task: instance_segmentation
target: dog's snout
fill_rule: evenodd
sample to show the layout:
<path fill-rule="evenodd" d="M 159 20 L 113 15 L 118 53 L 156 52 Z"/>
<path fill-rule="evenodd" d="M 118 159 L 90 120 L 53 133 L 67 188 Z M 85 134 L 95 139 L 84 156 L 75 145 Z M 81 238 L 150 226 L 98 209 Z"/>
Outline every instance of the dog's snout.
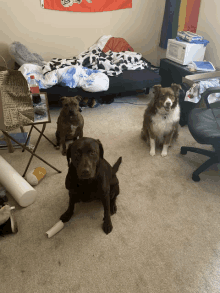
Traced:
<path fill-rule="evenodd" d="M 172 105 L 172 101 L 168 98 L 165 102 L 164 106 L 166 107 L 164 108 L 170 108 Z"/>
<path fill-rule="evenodd" d="M 82 170 L 82 175 L 85 176 L 91 175 L 90 174 L 89 168 L 86 168 Z"/>
<path fill-rule="evenodd" d="M 74 115 L 74 112 L 71 110 L 69 110 L 69 114 L 72 115 Z"/>

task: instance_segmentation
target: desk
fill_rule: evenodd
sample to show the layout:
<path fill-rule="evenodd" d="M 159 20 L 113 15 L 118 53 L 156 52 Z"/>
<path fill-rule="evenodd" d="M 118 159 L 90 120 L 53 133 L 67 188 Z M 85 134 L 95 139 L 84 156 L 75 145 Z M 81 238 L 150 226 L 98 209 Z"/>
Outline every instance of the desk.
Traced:
<path fill-rule="evenodd" d="M 36 157 L 55 170 L 59 173 L 61 173 L 61 171 L 60 171 L 50 164 L 43 159 L 39 156 L 35 154 L 36 151 L 40 141 L 43 135 L 53 146 L 57 146 L 45 136 L 44 133 L 46 126 L 47 123 L 51 123 L 51 119 L 50 117 L 48 101 L 47 97 L 47 93 L 40 93 L 41 98 L 41 102 L 40 104 L 45 110 L 45 114 L 43 117 L 39 115 L 36 114 L 36 110 L 35 113 L 34 122 L 30 124 L 27 124 L 31 126 L 28 136 L 24 145 L 22 144 L 21 144 L 12 137 L 10 135 L 7 131 L 2 131 L 6 138 L 7 137 L 9 141 L 12 140 L 22 147 L 23 148 L 22 153 L 26 150 L 32 154 L 30 158 L 26 168 L 24 172 L 23 177 L 25 176 L 27 171 L 34 156 Z M 32 132 L 33 128 L 37 130 L 40 134 L 36 144 L 33 151 L 32 151 L 26 146 Z M 35 126 L 39 124 L 43 124 L 42 129 L 40 130 Z M 34 104 L 34 108 L 38 106 Z"/>
<path fill-rule="evenodd" d="M 168 59 L 165 58 L 160 60 L 160 69 L 159 73 L 161 77 L 161 83 L 162 87 L 170 87 L 172 83 L 181 84 L 182 82 L 182 78 L 188 75 L 192 75 L 202 73 L 204 73 L 204 71 L 195 71 L 193 72 L 188 70 L 186 64 L 185 66 L 177 63 Z M 218 68 L 215 69 L 218 70 Z"/>

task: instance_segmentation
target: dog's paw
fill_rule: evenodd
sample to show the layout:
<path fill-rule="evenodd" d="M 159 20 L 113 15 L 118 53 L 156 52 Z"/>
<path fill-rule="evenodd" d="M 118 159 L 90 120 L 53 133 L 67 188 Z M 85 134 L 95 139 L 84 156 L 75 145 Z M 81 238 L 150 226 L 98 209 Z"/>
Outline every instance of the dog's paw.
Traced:
<path fill-rule="evenodd" d="M 66 212 L 62 215 L 61 215 L 60 219 L 63 223 L 68 222 L 71 218 L 73 214 L 67 211 L 68 212 Z"/>
<path fill-rule="evenodd" d="M 167 156 L 167 152 L 166 151 L 162 151 L 161 154 L 162 157 L 166 157 Z"/>
<path fill-rule="evenodd" d="M 111 215 L 115 214 L 117 211 L 117 207 L 115 203 L 114 205 L 110 206 L 110 209 Z"/>
<path fill-rule="evenodd" d="M 113 227 L 111 221 L 104 221 L 103 226 L 103 231 L 106 233 L 104 234 L 108 234 L 112 231 Z"/>
<path fill-rule="evenodd" d="M 155 150 L 150 150 L 150 154 L 151 156 L 155 156 Z"/>

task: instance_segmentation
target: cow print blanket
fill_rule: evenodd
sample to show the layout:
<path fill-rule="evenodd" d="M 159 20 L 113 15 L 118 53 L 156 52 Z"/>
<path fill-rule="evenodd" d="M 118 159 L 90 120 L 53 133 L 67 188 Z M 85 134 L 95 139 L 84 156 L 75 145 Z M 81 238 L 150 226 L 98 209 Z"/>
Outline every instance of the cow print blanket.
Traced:
<path fill-rule="evenodd" d="M 141 61 L 142 55 L 139 53 L 127 51 L 119 52 L 107 51 L 109 52 L 104 53 L 99 47 L 95 48 L 94 47 L 86 51 L 71 59 L 54 58 L 49 62 L 42 67 L 42 71 L 44 76 L 53 71 L 70 66 L 76 65 L 88 68 L 94 70 L 98 70 L 103 73 L 104 73 L 108 76 L 116 76 L 120 74 L 126 70 L 141 70 L 149 67 L 148 63 L 142 60 Z"/>

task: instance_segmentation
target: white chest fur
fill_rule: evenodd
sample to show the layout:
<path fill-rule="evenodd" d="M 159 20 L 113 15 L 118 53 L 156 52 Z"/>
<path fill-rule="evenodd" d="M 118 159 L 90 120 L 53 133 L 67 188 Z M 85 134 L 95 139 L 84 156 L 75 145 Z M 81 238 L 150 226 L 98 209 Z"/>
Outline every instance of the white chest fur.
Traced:
<path fill-rule="evenodd" d="M 165 109 L 162 109 L 157 112 L 155 116 L 152 117 L 152 130 L 159 140 L 163 138 L 164 135 L 172 131 L 173 127 L 173 124 L 179 121 L 180 117 L 180 108 L 178 104 L 175 108 L 170 111 L 168 115 L 166 115 L 166 113 Z"/>

